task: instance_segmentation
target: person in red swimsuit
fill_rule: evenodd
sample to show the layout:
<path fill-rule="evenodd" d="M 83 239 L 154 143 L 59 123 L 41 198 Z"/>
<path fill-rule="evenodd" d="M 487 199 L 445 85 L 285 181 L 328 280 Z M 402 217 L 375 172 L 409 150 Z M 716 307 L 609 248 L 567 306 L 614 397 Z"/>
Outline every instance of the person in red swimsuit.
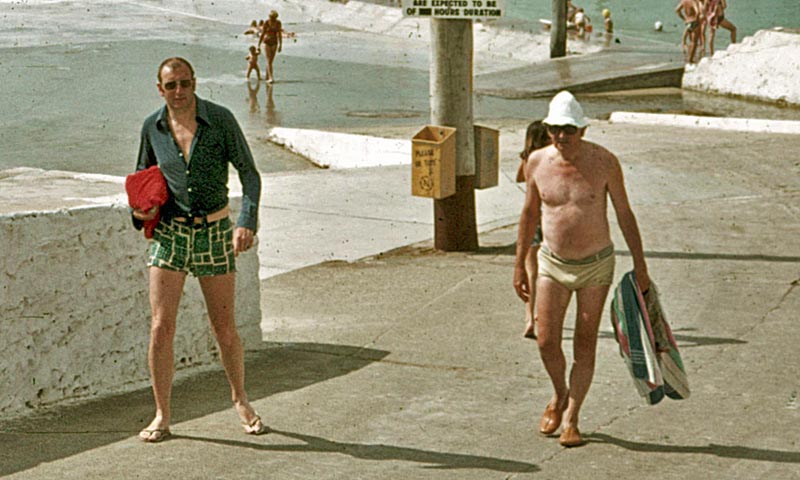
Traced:
<path fill-rule="evenodd" d="M 264 50 L 267 60 L 267 65 L 265 74 L 267 83 L 274 83 L 273 68 L 273 62 L 277 53 L 281 51 L 282 47 L 282 37 L 283 31 L 281 22 L 278 19 L 278 11 L 272 10 L 269 15 L 269 19 L 264 24 L 263 30 L 260 38 L 258 47 L 260 50 L 262 42 L 265 46 Z"/>

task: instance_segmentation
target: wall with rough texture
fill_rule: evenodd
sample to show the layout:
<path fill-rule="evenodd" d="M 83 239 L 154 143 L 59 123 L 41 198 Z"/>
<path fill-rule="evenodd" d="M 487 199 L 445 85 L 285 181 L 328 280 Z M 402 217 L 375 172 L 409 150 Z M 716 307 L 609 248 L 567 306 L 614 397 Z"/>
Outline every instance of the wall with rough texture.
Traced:
<path fill-rule="evenodd" d="M 148 385 L 147 352 L 149 333 L 149 305 L 147 291 L 146 251 L 148 244 L 141 233 L 132 228 L 128 211 L 121 204 L 63 209 L 56 211 L 0 215 L 0 243 L 3 247 L 0 263 L 0 350 L 0 412 L 6 413 L 70 398 L 95 396 Z M 175 348 L 176 367 L 181 368 L 217 361 L 216 349 L 197 280 L 189 276 L 179 314 Z M 257 253 L 252 251 L 237 258 L 237 321 L 246 348 L 257 348 L 261 342 L 260 323 L 261 319 Z"/>
<path fill-rule="evenodd" d="M 684 74 L 682 88 L 718 94 L 731 95 L 789 105 L 800 105 L 800 82 L 797 77 L 800 72 L 800 30 L 780 30 L 762 30 L 738 43 L 731 45 L 725 50 L 715 52 L 714 56 L 704 58 L 693 68 L 687 67 Z M 724 31 L 718 35 L 728 33 Z"/>

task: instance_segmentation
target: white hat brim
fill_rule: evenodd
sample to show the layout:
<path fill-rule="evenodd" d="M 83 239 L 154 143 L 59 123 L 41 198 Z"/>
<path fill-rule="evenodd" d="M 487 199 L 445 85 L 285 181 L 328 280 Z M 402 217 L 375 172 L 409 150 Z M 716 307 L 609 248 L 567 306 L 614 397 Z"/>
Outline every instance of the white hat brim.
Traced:
<path fill-rule="evenodd" d="M 547 125 L 562 126 L 570 125 L 575 126 L 579 128 L 583 128 L 589 125 L 589 119 L 585 117 L 578 119 L 573 118 L 568 116 L 561 116 L 555 115 L 546 117 L 542 122 Z"/>

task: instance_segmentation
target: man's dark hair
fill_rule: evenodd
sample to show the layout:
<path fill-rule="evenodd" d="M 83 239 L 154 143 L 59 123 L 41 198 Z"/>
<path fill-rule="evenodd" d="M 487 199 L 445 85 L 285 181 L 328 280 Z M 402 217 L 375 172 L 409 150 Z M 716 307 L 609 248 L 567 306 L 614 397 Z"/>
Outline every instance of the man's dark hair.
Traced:
<path fill-rule="evenodd" d="M 181 57 L 171 57 L 164 60 L 159 66 L 157 76 L 159 84 L 161 81 L 161 72 L 164 67 L 168 66 L 172 69 L 176 68 L 182 64 L 188 67 L 193 78 L 195 77 L 195 73 L 193 68 L 189 61 Z"/>

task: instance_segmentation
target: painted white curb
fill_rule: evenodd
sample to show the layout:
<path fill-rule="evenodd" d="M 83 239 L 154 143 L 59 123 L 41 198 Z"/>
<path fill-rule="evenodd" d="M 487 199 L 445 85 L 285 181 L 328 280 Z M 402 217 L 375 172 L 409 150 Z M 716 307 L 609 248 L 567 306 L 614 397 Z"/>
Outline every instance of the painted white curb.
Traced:
<path fill-rule="evenodd" d="M 718 117 L 711 117 L 684 115 L 628 112 L 613 112 L 608 120 L 612 123 L 632 123 L 644 125 L 657 125 L 693 128 L 702 128 L 763 133 L 796 134 L 800 134 L 800 121 Z"/>
<path fill-rule="evenodd" d="M 366 167 L 411 164 L 411 140 L 385 138 L 316 130 L 275 127 L 268 132 L 267 138 L 271 141 L 303 156 L 316 165 L 326 168 L 340 169 Z"/>

